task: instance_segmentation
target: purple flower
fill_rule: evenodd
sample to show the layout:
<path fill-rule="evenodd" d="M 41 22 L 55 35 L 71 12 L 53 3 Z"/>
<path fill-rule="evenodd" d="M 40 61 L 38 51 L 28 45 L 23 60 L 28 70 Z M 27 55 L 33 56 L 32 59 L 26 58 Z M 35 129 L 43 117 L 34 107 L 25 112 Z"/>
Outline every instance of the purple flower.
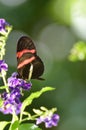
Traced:
<path fill-rule="evenodd" d="M 6 32 L 7 30 L 6 31 L 6 26 L 10 26 L 9 25 L 5 20 L 6 19 L 1 18 L 3 19 L 0 19 L 0 32 Z"/>
<path fill-rule="evenodd" d="M 1 94 L 1 98 L 4 100 L 7 100 L 9 96 L 9 93 L 5 92 Z"/>
<path fill-rule="evenodd" d="M 12 77 L 17 77 L 18 75 L 17 71 L 16 73 L 15 71 L 13 74 L 12 72 Z"/>
<path fill-rule="evenodd" d="M 9 86 L 11 90 L 15 88 L 19 88 L 20 89 L 21 88 L 25 90 L 29 90 L 31 87 L 31 83 L 29 83 L 22 79 L 18 78 L 17 79 L 18 75 L 15 71 L 15 74 L 14 72 L 10 78 L 8 78 L 8 86 Z"/>
<path fill-rule="evenodd" d="M 20 98 L 21 96 L 21 92 L 19 88 L 17 87 L 11 91 L 11 94 L 13 98 Z"/>
<path fill-rule="evenodd" d="M 8 78 L 8 85 L 10 88 L 14 88 L 18 86 L 21 86 L 21 79 L 19 79 L 15 77 L 12 77 Z"/>
<path fill-rule="evenodd" d="M 15 111 L 16 115 L 20 113 L 21 107 L 22 105 L 20 101 L 20 103 L 16 103 L 16 102 L 11 103 L 7 101 L 6 100 L 3 104 L 3 105 L 0 109 L 1 112 L 5 114 L 13 114 Z"/>
<path fill-rule="evenodd" d="M 18 86 L 21 86 L 21 79 L 18 79 L 17 76 L 18 74 L 15 72 L 14 72 L 11 77 L 8 78 L 8 85 L 9 87 L 14 89 L 15 88 Z"/>
<path fill-rule="evenodd" d="M 11 91 L 13 92 L 9 93 L 6 93 L 6 92 L 2 94 L 3 104 L 1 108 L 0 107 L 0 111 L 4 113 L 5 114 L 13 114 L 15 112 L 17 114 L 19 114 L 21 109 L 22 104 L 21 103 L 19 98 L 19 96 L 20 98 L 19 93 Z"/>
<path fill-rule="evenodd" d="M 8 66 L 5 62 L 4 60 L 0 60 L 0 73 L 2 70 L 7 71 L 8 70 Z"/>
<path fill-rule="evenodd" d="M 16 112 L 14 113 L 19 114 L 21 109 L 22 104 L 20 100 L 21 95 L 22 97 L 21 91 L 22 93 L 22 89 L 27 90 L 29 90 L 31 87 L 31 83 L 27 83 L 25 80 L 18 78 L 18 75 L 15 71 L 15 74 L 14 72 L 10 78 L 8 78 L 8 84 L 10 93 L 9 91 L 9 93 L 5 92 L 1 95 L 1 97 L 3 100 L 3 104 L 0 109 L 0 111 L 4 113 L 5 114 L 13 114 L 13 112 Z"/>
<path fill-rule="evenodd" d="M 53 117 L 48 117 L 44 120 L 45 124 L 46 129 L 47 128 L 51 128 L 53 126 L 57 126 L 57 125 L 59 121 L 59 115 L 55 114 L 53 115 L 51 116 Z"/>
<path fill-rule="evenodd" d="M 40 117 L 36 119 L 36 123 L 37 125 L 42 123 L 43 121 L 44 123 L 44 118 L 45 117 L 41 116 Z"/>
<path fill-rule="evenodd" d="M 21 85 L 22 87 L 22 89 L 27 90 L 31 89 L 32 84 L 27 82 L 24 80 L 23 80 Z"/>
<path fill-rule="evenodd" d="M 37 125 L 43 122 L 45 123 L 45 127 L 47 128 L 51 128 L 53 126 L 57 126 L 60 118 L 58 114 L 52 114 L 54 115 L 41 116 L 38 118 L 37 117 L 36 123 Z"/>

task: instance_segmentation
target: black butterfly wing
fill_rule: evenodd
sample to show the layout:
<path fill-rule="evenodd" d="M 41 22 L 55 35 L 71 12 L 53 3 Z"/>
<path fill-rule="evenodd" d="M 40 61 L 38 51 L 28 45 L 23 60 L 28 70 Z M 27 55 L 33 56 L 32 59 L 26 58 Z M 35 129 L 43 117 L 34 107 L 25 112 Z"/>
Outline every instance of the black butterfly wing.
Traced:
<path fill-rule="evenodd" d="M 33 68 L 32 79 L 43 79 L 39 77 L 43 74 L 44 70 L 44 65 L 42 61 L 39 56 L 36 56 L 36 59 L 32 62 L 33 66 Z"/>
<path fill-rule="evenodd" d="M 19 52 L 25 49 L 32 50 L 34 49 L 36 51 L 35 45 L 34 44 L 31 38 L 26 36 L 22 36 L 18 41 L 17 46 L 17 52 Z"/>
<path fill-rule="evenodd" d="M 23 55 L 23 56 L 17 59 L 17 69 L 19 76 L 19 78 L 26 79 L 28 79 L 30 67 L 31 65 L 31 63 L 26 64 L 28 63 L 24 64 L 26 63 L 24 62 L 32 57 L 32 54 L 31 53 L 27 54 L 28 53 L 24 54 Z"/>
<path fill-rule="evenodd" d="M 17 58 L 17 68 L 19 75 L 19 77 L 24 79 L 28 79 L 28 78 L 30 74 L 30 69 L 31 65 L 33 66 L 33 70 L 31 78 L 34 79 L 43 79 L 39 77 L 43 74 L 44 70 L 44 65 L 42 61 L 38 55 L 37 57 L 36 50 L 35 46 L 32 40 L 30 40 L 32 39 L 26 36 L 24 36 L 20 38 L 17 45 L 17 55 L 18 53 Z"/>
<path fill-rule="evenodd" d="M 28 54 L 24 54 L 21 58 L 18 59 L 18 66 L 17 64 L 18 68 L 19 77 L 24 79 L 28 79 L 29 78 L 31 63 L 33 66 L 33 70 L 31 78 L 34 79 L 42 79 L 39 77 L 43 74 L 44 70 L 44 65 L 42 61 L 39 56 L 35 56 L 35 58 L 33 54 L 27 53 Z M 25 61 L 29 60 L 34 57 L 34 61 L 33 59 L 32 62 L 25 64 Z"/>
<path fill-rule="evenodd" d="M 38 78 L 43 74 L 44 70 L 44 65 L 41 59 L 37 56 L 36 56 L 34 60 L 30 63 L 26 64 L 19 68 L 18 69 L 19 77 L 24 79 L 28 79 L 30 72 L 31 63 L 33 66 L 33 70 L 31 78 L 34 79 L 40 79 L 42 78 Z M 24 63 L 26 59 L 27 60 L 29 56 L 29 59 L 32 58 L 30 54 L 25 54 L 20 58 L 19 58 L 18 62 L 18 66 L 23 63 L 24 60 Z"/>

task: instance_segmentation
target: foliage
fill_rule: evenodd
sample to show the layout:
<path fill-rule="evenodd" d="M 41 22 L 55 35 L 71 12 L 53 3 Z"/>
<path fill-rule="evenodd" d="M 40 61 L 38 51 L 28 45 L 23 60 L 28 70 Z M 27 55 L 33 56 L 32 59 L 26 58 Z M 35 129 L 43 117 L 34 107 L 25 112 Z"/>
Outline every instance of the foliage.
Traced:
<path fill-rule="evenodd" d="M 80 60 L 81 61 L 86 60 L 86 43 L 82 41 L 75 43 L 72 49 L 71 50 L 69 57 L 69 60 L 72 61 L 79 61 Z"/>

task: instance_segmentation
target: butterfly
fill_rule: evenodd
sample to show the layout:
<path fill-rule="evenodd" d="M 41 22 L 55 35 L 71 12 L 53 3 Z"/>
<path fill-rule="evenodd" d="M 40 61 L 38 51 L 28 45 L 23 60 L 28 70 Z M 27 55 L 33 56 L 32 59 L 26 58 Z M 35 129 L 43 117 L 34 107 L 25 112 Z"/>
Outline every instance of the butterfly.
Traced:
<path fill-rule="evenodd" d="M 43 62 L 39 56 L 37 54 L 36 48 L 34 44 L 34 43 L 31 38 L 26 36 L 22 36 L 18 41 L 17 46 L 17 53 L 16 51 L 17 59 L 17 69 L 19 77 L 20 78 L 24 79 L 25 80 L 36 79 L 43 80 L 40 76 L 43 74 L 44 70 L 44 66 Z"/>

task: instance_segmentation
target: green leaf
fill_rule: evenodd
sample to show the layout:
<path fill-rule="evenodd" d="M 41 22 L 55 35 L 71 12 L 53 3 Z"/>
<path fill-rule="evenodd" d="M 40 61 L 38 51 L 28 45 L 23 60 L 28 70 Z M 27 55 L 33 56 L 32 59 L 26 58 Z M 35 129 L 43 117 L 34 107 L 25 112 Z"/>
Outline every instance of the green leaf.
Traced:
<path fill-rule="evenodd" d="M 19 121 L 18 120 L 13 123 L 11 125 L 9 129 L 10 130 L 17 130 L 19 126 Z"/>
<path fill-rule="evenodd" d="M 3 121 L 1 122 L 0 123 L 0 130 L 4 130 L 4 129 L 6 126 L 7 125 L 11 122 Z"/>
<path fill-rule="evenodd" d="M 31 123 L 27 124 L 27 123 L 23 124 L 20 125 L 18 130 L 43 130 L 41 129 L 37 126 Z"/>
<path fill-rule="evenodd" d="M 49 87 L 45 87 L 43 88 L 39 91 L 33 93 L 23 101 L 21 110 L 20 119 L 22 119 L 22 115 L 24 110 L 26 107 L 27 106 L 31 104 L 33 100 L 34 99 L 40 97 L 42 93 L 45 93 L 43 92 L 54 90 L 56 88 Z"/>

